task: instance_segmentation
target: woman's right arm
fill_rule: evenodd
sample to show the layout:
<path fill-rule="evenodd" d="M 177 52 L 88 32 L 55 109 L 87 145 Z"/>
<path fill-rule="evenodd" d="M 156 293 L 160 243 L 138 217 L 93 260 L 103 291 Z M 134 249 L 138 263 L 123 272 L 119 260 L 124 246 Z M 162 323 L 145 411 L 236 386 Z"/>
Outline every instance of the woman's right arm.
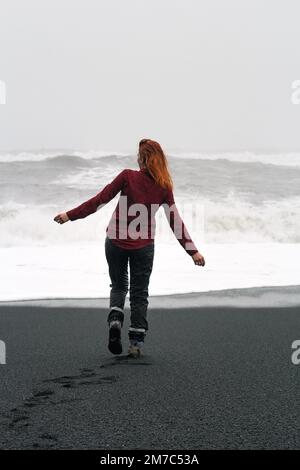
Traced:
<path fill-rule="evenodd" d="M 179 213 L 175 202 L 174 195 L 172 190 L 168 190 L 164 201 L 162 205 L 164 209 L 168 222 L 174 234 L 181 245 L 185 250 L 194 260 L 195 264 L 204 265 L 205 263 L 204 258 L 199 252 L 192 240 L 188 231 Z"/>

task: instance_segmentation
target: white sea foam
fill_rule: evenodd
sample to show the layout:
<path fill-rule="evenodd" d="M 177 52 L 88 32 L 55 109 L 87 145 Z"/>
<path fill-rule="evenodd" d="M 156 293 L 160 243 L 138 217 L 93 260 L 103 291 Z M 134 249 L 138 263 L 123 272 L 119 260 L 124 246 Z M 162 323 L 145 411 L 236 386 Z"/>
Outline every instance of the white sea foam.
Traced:
<path fill-rule="evenodd" d="M 197 266 L 174 239 L 171 243 L 156 242 L 154 264 L 149 287 L 149 295 L 165 295 L 177 293 L 205 292 L 216 290 L 262 286 L 274 286 L 295 285 L 299 284 L 300 244 L 198 244 L 205 258 L 207 264 L 203 267 Z M 92 298 L 109 297 L 110 283 L 104 249 L 104 236 L 96 243 L 69 245 L 59 245 L 48 247 L 16 247 L 0 249 L 0 264 L 6 268 L 1 270 L 0 301 L 35 299 L 68 298 Z"/>
<path fill-rule="evenodd" d="M 205 269 L 197 271 L 169 228 L 163 209 L 156 214 L 156 248 L 155 269 L 152 279 L 152 295 L 269 285 L 290 285 L 299 283 L 300 211 L 300 154 L 256 154 L 251 152 L 207 154 L 174 153 L 170 166 L 175 185 L 174 195 L 180 213 L 196 245 L 208 260 Z M 93 151 L 87 152 L 59 150 L 50 152 L 43 150 L 39 152 L 14 152 L 0 156 L 0 250 L 2 271 L 0 298 L 8 300 L 15 298 L 43 298 L 47 296 L 74 297 L 95 297 L 108 294 L 107 267 L 102 244 L 107 226 L 118 200 L 118 196 L 94 214 L 84 219 L 60 225 L 53 220 L 58 213 L 72 209 L 99 192 L 124 168 L 137 168 L 136 155 Z M 195 221 L 195 213 L 203 219 Z"/>
<path fill-rule="evenodd" d="M 230 194 L 221 201 L 214 201 L 204 198 L 200 200 L 184 200 L 178 197 L 176 202 L 179 211 L 192 237 L 197 236 L 207 243 L 264 243 L 269 242 L 300 243 L 300 197 L 296 198 L 284 199 L 280 201 L 267 201 L 259 206 L 239 199 Z M 0 205 L 0 246 L 5 247 L 20 245 L 41 245 L 46 246 L 58 243 L 64 244 L 97 240 L 104 233 L 117 202 L 117 198 L 95 213 L 84 219 L 73 221 L 60 225 L 53 221 L 58 212 L 73 208 L 46 204 L 28 205 L 9 201 L 5 204 Z M 169 240 L 174 236 L 168 225 L 163 208 L 160 208 L 156 216 L 156 234 L 163 240 Z M 195 215 L 200 219 L 197 221 Z"/>

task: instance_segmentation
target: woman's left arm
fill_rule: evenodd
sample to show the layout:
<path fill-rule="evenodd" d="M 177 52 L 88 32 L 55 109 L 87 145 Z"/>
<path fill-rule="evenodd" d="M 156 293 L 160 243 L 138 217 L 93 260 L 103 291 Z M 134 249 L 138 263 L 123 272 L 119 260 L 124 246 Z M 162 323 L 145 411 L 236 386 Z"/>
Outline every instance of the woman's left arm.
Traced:
<path fill-rule="evenodd" d="M 97 194 L 93 197 L 74 208 L 66 212 L 58 214 L 54 219 L 56 222 L 63 223 L 69 220 L 73 221 L 79 219 L 84 218 L 93 213 L 94 213 L 106 204 L 118 194 L 122 189 L 126 181 L 126 177 L 127 169 L 124 169 L 112 182 L 108 184 Z"/>

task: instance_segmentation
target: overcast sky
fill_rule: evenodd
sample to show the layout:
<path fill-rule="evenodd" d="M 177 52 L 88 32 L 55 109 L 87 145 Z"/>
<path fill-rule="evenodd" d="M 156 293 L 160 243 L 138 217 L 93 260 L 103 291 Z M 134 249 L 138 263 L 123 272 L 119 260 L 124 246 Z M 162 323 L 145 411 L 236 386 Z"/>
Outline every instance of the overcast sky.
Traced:
<path fill-rule="evenodd" d="M 291 83 L 300 78 L 300 4 L 298 0 L 33 0 L 0 0 L 0 80 L 6 81 L 6 105 L 0 105 L 0 151 L 67 148 L 124 151 L 135 150 L 138 140 L 145 137 L 157 140 L 168 150 L 185 151 L 257 150 L 276 151 L 300 151 L 300 105 L 291 104 Z"/>

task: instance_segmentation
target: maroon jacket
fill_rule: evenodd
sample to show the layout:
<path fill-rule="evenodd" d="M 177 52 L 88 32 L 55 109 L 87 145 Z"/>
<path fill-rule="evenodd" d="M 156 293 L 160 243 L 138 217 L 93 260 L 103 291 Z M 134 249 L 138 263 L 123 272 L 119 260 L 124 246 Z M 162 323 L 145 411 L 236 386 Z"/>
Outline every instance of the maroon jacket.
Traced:
<path fill-rule="evenodd" d="M 121 196 L 106 229 L 107 235 L 117 246 L 127 249 L 135 249 L 143 247 L 154 242 L 156 222 L 155 221 L 155 215 L 160 205 L 163 205 L 169 224 L 179 242 L 189 255 L 192 255 L 198 251 L 191 238 L 178 212 L 174 199 L 173 191 L 162 187 L 153 179 L 147 169 L 143 168 L 139 170 L 125 169 L 119 173 L 113 181 L 105 186 L 100 192 L 93 197 L 77 207 L 66 212 L 71 221 L 82 218 L 94 213 L 116 196 L 121 190 Z M 132 207 L 133 204 L 142 204 L 144 211 L 140 213 L 138 206 Z M 133 231 L 136 234 L 134 239 Z M 142 222 L 137 224 L 138 220 Z"/>

